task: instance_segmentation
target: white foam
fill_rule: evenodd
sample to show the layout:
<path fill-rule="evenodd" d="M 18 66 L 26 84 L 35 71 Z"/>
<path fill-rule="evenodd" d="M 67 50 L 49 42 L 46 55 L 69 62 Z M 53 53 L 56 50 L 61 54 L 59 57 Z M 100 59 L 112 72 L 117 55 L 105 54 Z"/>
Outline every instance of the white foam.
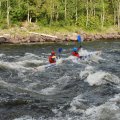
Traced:
<path fill-rule="evenodd" d="M 120 84 L 120 79 L 116 76 L 106 72 L 100 71 L 97 72 L 92 74 L 89 74 L 89 75 L 86 80 L 91 86 L 94 85 L 98 85 L 105 84 L 109 82 L 115 83 L 116 84 Z"/>
<path fill-rule="evenodd" d="M 94 55 L 101 55 L 102 52 L 100 51 L 88 51 L 84 49 L 80 49 L 79 52 L 80 55 L 82 56 L 86 56 L 91 54 Z"/>
<path fill-rule="evenodd" d="M 84 60 L 91 60 L 95 62 L 98 62 L 98 60 L 102 59 L 100 56 L 102 52 L 100 51 L 89 52 L 89 51 L 82 49 L 79 51 L 80 56 L 89 56 L 85 58 L 87 59 Z"/>
<path fill-rule="evenodd" d="M 113 49 L 111 50 L 109 51 L 111 52 L 120 52 L 120 49 Z"/>
<path fill-rule="evenodd" d="M 83 99 L 82 100 L 82 95 L 80 95 L 74 98 L 71 103 L 70 106 L 72 107 L 68 110 L 71 112 L 76 113 L 83 113 L 83 115 L 78 119 L 83 120 L 100 120 L 100 119 L 104 120 L 102 119 L 107 120 L 120 120 L 120 108 L 118 104 L 117 106 L 117 102 L 119 105 L 120 101 L 120 94 L 116 94 L 114 98 L 112 98 L 105 103 L 99 106 L 90 106 L 89 108 L 85 107 L 84 109 L 82 102 L 82 101 L 86 101 Z M 77 120 L 76 118 L 75 120 Z"/>
<path fill-rule="evenodd" d="M 63 61 L 63 59 L 61 58 L 56 60 L 56 65 L 58 65 L 62 63 Z"/>
<path fill-rule="evenodd" d="M 44 62 L 42 61 L 44 60 L 23 60 L 25 61 L 20 61 L 15 63 L 19 64 L 23 66 L 27 64 L 33 64 L 31 63 L 38 65 Z"/>
<path fill-rule="evenodd" d="M 87 66 L 84 71 L 81 71 L 80 74 L 80 78 L 85 80 L 85 81 L 89 83 L 89 85 L 94 86 L 92 85 L 97 85 L 97 86 L 108 83 L 108 82 L 111 83 L 119 85 L 120 83 L 120 78 L 114 75 L 107 72 L 101 71 L 95 71 L 93 67 L 89 66 Z"/>
<path fill-rule="evenodd" d="M 80 49 L 79 52 L 80 55 L 83 56 L 89 55 L 91 52 L 88 51 L 83 49 Z"/>
<path fill-rule="evenodd" d="M 30 83 L 27 87 L 27 88 L 32 90 L 34 88 L 39 84 L 41 83 L 33 82 L 35 83 Z"/>
<path fill-rule="evenodd" d="M 0 78 L 0 86 L 4 86 L 5 87 L 10 85 L 6 82 L 1 79 L 3 78 Z"/>
<path fill-rule="evenodd" d="M 34 72 L 41 71 L 45 71 L 45 69 L 51 68 L 62 64 L 63 60 L 64 59 L 57 59 L 57 61 L 58 62 L 54 63 L 51 64 L 47 62 L 47 63 L 48 64 L 44 65 L 34 68 L 33 69 Z"/>
<path fill-rule="evenodd" d="M 83 79 L 87 78 L 89 74 L 92 74 L 94 70 L 95 69 L 91 66 L 86 66 L 85 70 L 80 72 L 80 78 Z"/>
<path fill-rule="evenodd" d="M 81 49 L 79 52 L 80 56 L 83 56 L 83 59 L 80 59 L 74 56 L 72 56 L 72 55 L 65 59 L 66 60 L 71 60 L 75 63 L 79 63 L 78 64 L 80 63 L 87 62 L 89 63 L 90 61 L 93 62 L 91 61 L 96 62 L 97 62 L 101 59 L 103 59 L 99 56 L 101 55 L 101 51 L 90 52 L 86 50 Z"/>
<path fill-rule="evenodd" d="M 67 85 L 69 80 L 70 80 L 70 77 L 68 76 L 64 76 L 62 77 L 61 78 L 56 80 L 53 84 L 53 85 L 44 89 L 42 89 L 40 93 L 46 95 L 52 95 L 56 94 L 61 90 L 63 90 L 61 89 Z"/>
<path fill-rule="evenodd" d="M 0 57 L 4 57 L 6 55 L 4 54 L 0 54 Z"/>
<path fill-rule="evenodd" d="M 34 117 L 28 116 L 23 116 L 19 118 L 15 118 L 14 120 L 37 120 L 33 118 Z"/>
<path fill-rule="evenodd" d="M 21 65 L 16 62 L 4 62 L 0 61 L 0 66 L 1 66 L 7 69 L 14 69 L 19 71 L 20 70 L 30 70 L 32 68 L 27 68 Z"/>
<path fill-rule="evenodd" d="M 40 93 L 46 95 L 52 95 L 56 94 L 57 87 L 54 85 L 53 86 L 43 89 L 42 89 Z"/>
<path fill-rule="evenodd" d="M 69 111 L 75 113 L 84 113 L 86 108 L 86 106 L 81 102 L 86 101 L 88 100 L 82 99 L 82 95 L 78 95 L 77 97 L 73 98 L 73 99 L 70 104 L 71 107 L 70 107 Z"/>
<path fill-rule="evenodd" d="M 17 86 L 14 84 L 12 84 L 5 81 L 0 78 L 0 87 L 6 88 L 10 90 L 11 88 L 11 90 L 15 88 Z"/>
<path fill-rule="evenodd" d="M 112 102 L 119 102 L 120 104 L 120 93 L 118 94 L 116 94 L 113 99 L 112 97 L 109 101 Z"/>
<path fill-rule="evenodd" d="M 64 76 L 56 80 L 54 83 L 61 86 L 62 87 L 66 86 L 70 80 L 70 77 L 66 75 L 64 75 Z"/>
<path fill-rule="evenodd" d="M 120 120 L 120 107 L 115 103 L 117 102 L 109 102 L 109 101 L 99 106 L 92 106 L 89 108 L 83 111 L 82 112 L 83 113 L 82 116 L 70 115 L 62 116 L 62 113 L 60 113 L 61 114 L 55 117 L 53 117 L 45 118 L 41 117 L 37 119 L 35 119 L 30 116 L 23 116 L 19 118 L 13 119 L 16 120 Z M 76 108 L 74 111 L 74 109 L 71 111 L 69 112 L 79 113 L 77 112 L 81 113 L 81 110 L 79 108 L 76 112 Z M 56 114 L 58 114 L 59 112 L 58 110 L 54 109 L 51 110 Z M 79 97 L 81 99 L 81 96 L 76 97 L 76 101 Z M 78 104 L 80 103 L 79 101 Z"/>
<path fill-rule="evenodd" d="M 105 75 L 106 76 L 108 73 L 102 72 L 103 71 L 98 71 L 98 72 L 91 74 L 89 74 L 86 80 L 91 86 L 95 85 L 99 85 L 107 83 L 105 82 L 107 81 L 103 79 Z"/>
<path fill-rule="evenodd" d="M 43 71 L 45 71 L 46 65 L 41 65 L 43 66 L 36 67 L 32 69 L 34 74 L 34 72 L 36 72 L 40 71 L 38 72 Z"/>
<path fill-rule="evenodd" d="M 32 60 L 37 60 L 35 59 L 39 60 L 40 58 L 40 57 L 34 54 L 30 53 L 25 53 L 25 56 L 21 57 L 19 60 L 19 61 Z"/>
<path fill-rule="evenodd" d="M 119 115 L 120 111 L 120 108 L 115 104 L 117 103 L 106 102 L 106 103 L 99 106 L 94 106 L 86 110 L 84 115 L 83 116 L 84 119 L 89 120 L 98 120 L 102 119 L 107 120 L 105 119 L 110 120 L 120 120 L 119 117 L 120 119 L 120 113 Z"/>

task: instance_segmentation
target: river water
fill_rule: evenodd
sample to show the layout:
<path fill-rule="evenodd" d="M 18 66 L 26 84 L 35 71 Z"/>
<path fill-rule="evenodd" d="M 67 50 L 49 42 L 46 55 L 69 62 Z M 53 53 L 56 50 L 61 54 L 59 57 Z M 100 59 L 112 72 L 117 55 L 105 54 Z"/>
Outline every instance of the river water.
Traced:
<path fill-rule="evenodd" d="M 120 41 L 116 40 L 112 41 L 108 40 L 109 41 L 105 41 L 87 42 L 83 43 L 83 49 L 81 54 L 93 53 L 97 51 L 101 51 L 101 55 L 94 55 L 88 59 L 76 61 L 69 60 L 69 59 L 63 61 L 63 58 L 69 58 L 71 54 L 72 48 L 74 44 L 67 45 L 57 44 L 35 45 L 0 45 L 0 120 L 120 120 Z M 63 47 L 63 52 L 61 53 L 59 61 L 64 62 L 59 62 L 56 66 L 50 67 L 45 67 L 48 63 L 48 54 L 49 56 L 52 48 L 57 52 L 58 47 Z"/>

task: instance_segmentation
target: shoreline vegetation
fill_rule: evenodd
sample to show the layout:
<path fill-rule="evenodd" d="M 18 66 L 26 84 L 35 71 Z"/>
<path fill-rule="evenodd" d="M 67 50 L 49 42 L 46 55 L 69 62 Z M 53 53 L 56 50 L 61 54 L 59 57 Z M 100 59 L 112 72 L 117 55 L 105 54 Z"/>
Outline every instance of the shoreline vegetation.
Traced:
<path fill-rule="evenodd" d="M 108 1 L 102 0 L 3 0 L 1 1 L 0 2 L 0 43 L 9 43 L 14 44 L 31 43 L 40 42 L 38 43 L 54 42 L 75 41 L 76 39 L 77 34 L 81 35 L 84 39 L 86 41 L 108 39 L 120 39 L 120 0 L 106 0 Z"/>
<path fill-rule="evenodd" d="M 37 24 L 32 23 L 24 27 L 15 27 L 7 29 L 1 30 L 0 33 L 0 44 L 24 44 L 45 43 L 60 43 L 69 42 L 73 42 L 77 41 L 77 37 L 78 33 L 84 40 L 85 41 L 103 40 L 108 39 L 120 39 L 120 30 L 119 30 L 116 28 L 110 27 L 112 28 L 107 28 L 98 32 L 99 31 L 84 31 L 78 27 L 73 26 L 67 26 L 63 28 L 57 27 L 42 27 L 35 25 Z"/>

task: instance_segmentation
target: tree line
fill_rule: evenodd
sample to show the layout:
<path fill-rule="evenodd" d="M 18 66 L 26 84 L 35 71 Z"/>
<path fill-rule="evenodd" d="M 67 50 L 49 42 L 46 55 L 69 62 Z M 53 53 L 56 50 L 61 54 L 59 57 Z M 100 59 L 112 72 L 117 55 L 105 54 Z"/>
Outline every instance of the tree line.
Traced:
<path fill-rule="evenodd" d="M 112 26 L 116 26 L 120 29 L 120 0 L 0 0 L 0 26 L 6 26 L 8 27 L 15 24 L 19 25 L 22 22 L 26 21 L 31 23 L 32 22 L 36 23 L 40 25 L 47 26 L 47 25 L 54 26 L 62 27 L 65 26 L 78 26 L 82 28 L 86 28 L 91 30 L 94 29 Z"/>

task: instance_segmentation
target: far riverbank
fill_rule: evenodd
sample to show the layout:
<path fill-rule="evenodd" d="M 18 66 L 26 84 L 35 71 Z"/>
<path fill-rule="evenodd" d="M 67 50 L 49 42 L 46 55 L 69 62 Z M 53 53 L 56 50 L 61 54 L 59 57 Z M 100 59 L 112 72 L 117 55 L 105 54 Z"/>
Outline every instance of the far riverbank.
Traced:
<path fill-rule="evenodd" d="M 76 32 L 67 32 L 65 33 L 57 31 L 53 33 L 51 32 L 52 33 L 48 33 L 41 31 L 30 31 L 24 27 L 22 27 L 18 29 L 14 28 L 9 29 L 5 31 L 1 31 L 0 34 L 0 44 L 24 44 L 37 43 L 35 44 L 40 43 L 60 43 L 69 42 L 69 41 L 73 42 L 77 41 L 77 35 L 79 34 L 85 42 L 86 41 L 91 41 L 100 40 L 111 39 L 115 40 L 116 39 L 120 39 L 120 32 L 118 31 L 113 32 L 112 30 L 112 32 L 98 33 L 99 32 L 95 33 L 91 33 L 85 32 L 81 30 L 80 30 Z"/>

